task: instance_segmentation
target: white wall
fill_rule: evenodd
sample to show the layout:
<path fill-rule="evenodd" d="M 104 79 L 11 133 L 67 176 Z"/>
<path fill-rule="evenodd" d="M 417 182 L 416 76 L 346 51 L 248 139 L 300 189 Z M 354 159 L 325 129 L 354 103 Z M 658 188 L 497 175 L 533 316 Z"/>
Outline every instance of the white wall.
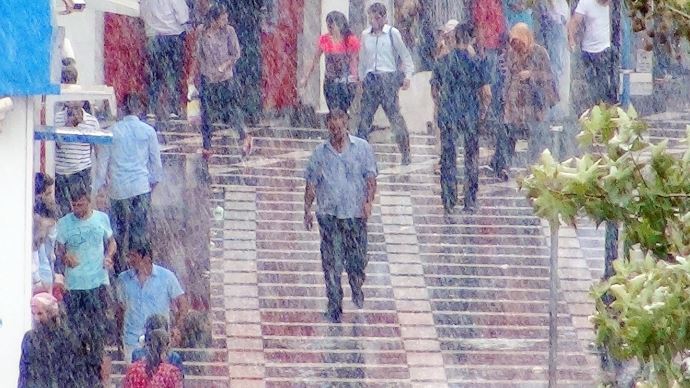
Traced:
<path fill-rule="evenodd" d="M 31 251 L 33 184 L 33 125 L 34 105 L 28 98 L 14 98 L 14 108 L 0 124 L 0 154 L 2 158 L 0 165 L 0 181 L 4 187 L 0 190 L 0 245 L 2 249 L 0 266 L 4 269 L 0 272 L 0 288 L 2 292 L 0 300 L 0 387 L 12 387 L 17 385 L 18 367 L 21 340 L 31 324 L 30 308 L 29 304 L 31 295 Z"/>
<path fill-rule="evenodd" d="M 76 58 L 76 66 L 79 74 L 78 81 L 79 85 L 98 85 L 103 84 L 104 79 L 103 66 L 103 49 L 104 19 L 103 12 L 88 6 L 83 12 L 76 12 L 66 15 L 58 15 L 56 19 L 58 26 L 65 27 L 65 35 L 70 41 L 74 50 Z M 57 6 L 57 10 L 64 8 Z"/>

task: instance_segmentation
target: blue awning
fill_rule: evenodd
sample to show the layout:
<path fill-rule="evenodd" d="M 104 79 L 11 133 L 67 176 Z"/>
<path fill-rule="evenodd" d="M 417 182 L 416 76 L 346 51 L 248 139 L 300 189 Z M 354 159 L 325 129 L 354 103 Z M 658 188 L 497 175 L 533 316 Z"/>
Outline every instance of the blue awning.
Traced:
<path fill-rule="evenodd" d="M 45 94 L 59 94 L 59 85 L 51 83 L 51 63 L 53 51 L 53 12 L 50 0 L 1 0 L 0 5 L 0 55 L 0 96 L 23 96 Z"/>

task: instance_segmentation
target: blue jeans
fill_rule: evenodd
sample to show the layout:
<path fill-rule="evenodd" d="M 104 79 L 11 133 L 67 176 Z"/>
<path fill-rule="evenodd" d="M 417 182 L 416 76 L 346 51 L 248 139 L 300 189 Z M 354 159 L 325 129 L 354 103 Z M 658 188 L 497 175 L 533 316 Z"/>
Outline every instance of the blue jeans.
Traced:
<path fill-rule="evenodd" d="M 185 33 L 178 35 L 165 35 L 149 37 L 147 43 L 147 62 L 148 82 L 149 112 L 155 113 L 161 111 L 165 114 L 175 113 L 180 114 L 181 94 L 181 81 L 183 69 L 184 47 Z M 163 85 L 165 85 L 168 93 L 167 98 L 163 98 L 167 102 L 166 106 L 159 106 L 159 100 Z"/>

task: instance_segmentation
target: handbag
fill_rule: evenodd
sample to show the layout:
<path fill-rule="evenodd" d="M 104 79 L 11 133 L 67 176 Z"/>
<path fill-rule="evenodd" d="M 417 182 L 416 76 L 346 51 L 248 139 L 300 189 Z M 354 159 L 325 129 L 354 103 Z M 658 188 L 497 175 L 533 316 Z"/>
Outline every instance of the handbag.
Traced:
<path fill-rule="evenodd" d="M 403 86 L 406 77 L 405 72 L 401 70 L 402 62 L 399 54 L 394 42 L 392 35 L 393 31 L 395 28 L 391 26 L 389 33 L 389 37 L 391 44 L 396 63 L 396 70 L 394 73 L 394 78 L 399 88 Z"/>

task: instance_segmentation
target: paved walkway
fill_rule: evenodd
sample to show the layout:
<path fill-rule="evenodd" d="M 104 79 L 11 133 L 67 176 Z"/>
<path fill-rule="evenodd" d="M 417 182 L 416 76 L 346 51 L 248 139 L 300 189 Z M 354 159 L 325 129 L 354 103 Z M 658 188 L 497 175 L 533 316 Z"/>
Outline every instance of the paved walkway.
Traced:
<path fill-rule="evenodd" d="M 400 168 L 399 157 L 388 132 L 376 134 L 373 141 L 380 167 L 379 191 L 369 227 L 370 255 L 364 310 L 356 310 L 349 300 L 349 291 L 346 286 L 343 324 L 328 324 L 321 315 L 326 303 L 320 262 L 318 231 L 306 232 L 302 226 L 303 200 L 302 170 L 311 151 L 325 133 L 313 130 L 265 129 L 257 133 L 254 156 L 246 163 L 239 160 L 229 134 L 221 134 L 219 141 L 229 143 L 230 155 L 211 158 L 214 203 L 225 208 L 224 223 L 215 225 L 212 255 L 212 302 L 216 327 L 227 336 L 228 360 L 231 385 L 240 387 L 267 386 L 487 386 L 545 386 L 547 375 L 548 333 L 548 247 L 544 227 L 522 195 L 516 191 L 514 182 L 500 183 L 489 177 L 481 177 L 480 210 L 474 215 L 444 216 L 439 196 L 438 177 L 433 174 L 433 135 L 413 135 L 412 140 L 413 165 Z M 564 299 L 560 304 L 559 375 L 561 386 L 593 386 L 597 372 L 597 361 L 578 335 L 573 317 Z"/>
<path fill-rule="evenodd" d="M 548 228 L 537 218 L 513 181 L 504 183 L 481 175 L 479 198 L 480 209 L 476 214 L 444 216 L 439 196 L 439 179 L 432 171 L 435 160 L 432 135 L 412 135 L 413 164 L 402 168 L 390 132 L 374 132 L 372 140 L 380 166 L 379 190 L 369 227 L 370 255 L 364 310 L 357 310 L 349 299 L 349 287 L 345 286 L 343 324 L 330 324 L 320 316 L 326 304 L 320 260 L 318 231 L 306 232 L 302 225 L 304 182 L 301 175 L 307 158 L 326 131 L 282 128 L 256 129 L 255 154 L 247 161 L 241 161 L 234 133 L 220 130 L 214 141 L 218 152 L 210 161 L 211 190 L 195 190 L 210 196 L 210 206 L 224 208 L 211 223 L 210 274 L 190 270 L 190 276 L 210 277 L 212 344 L 206 348 L 181 350 L 186 361 L 186 387 L 322 387 L 326 386 L 409 387 L 546 387 L 548 343 Z M 587 291 L 600 278 L 603 267 L 603 233 L 583 218 L 576 229 L 564 228 L 560 232 L 559 386 L 595 386 L 599 375 L 598 359 L 592 350 L 593 330 L 587 318 L 594 310 Z M 650 138 L 655 142 L 670 138 L 670 148 L 681 153 L 687 146 L 677 141 L 685 136 L 688 113 L 652 115 Z M 189 158 L 199 148 L 199 135 L 184 129 L 163 133 L 167 156 Z M 174 233 L 183 245 L 202 233 Z M 193 210 L 182 189 L 177 204 Z M 486 165 L 491 151 L 482 146 L 480 165 Z M 122 363 L 113 364 L 116 375 L 124 372 Z M 208 226 L 203 221 L 186 229 Z M 462 151 L 457 164 L 462 167 Z"/>

